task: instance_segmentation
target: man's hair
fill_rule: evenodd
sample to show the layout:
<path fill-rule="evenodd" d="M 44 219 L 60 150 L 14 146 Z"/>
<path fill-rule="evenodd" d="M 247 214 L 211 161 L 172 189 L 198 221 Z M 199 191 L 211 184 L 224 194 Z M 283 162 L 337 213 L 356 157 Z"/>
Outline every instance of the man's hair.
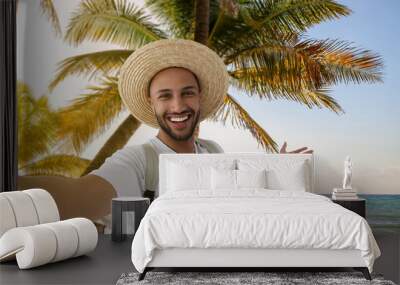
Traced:
<path fill-rule="evenodd" d="M 199 89 L 199 93 L 201 91 L 201 87 L 200 82 L 196 74 L 190 70 L 186 68 L 182 67 L 175 67 L 177 68 L 181 68 L 186 70 L 190 72 L 194 77 L 196 81 L 197 85 Z M 173 67 L 169 67 L 165 68 L 159 71 L 151 78 L 149 83 L 148 85 L 148 89 L 147 96 L 150 97 L 150 87 L 153 80 L 156 75 L 162 71 L 170 68 L 175 68 Z"/>

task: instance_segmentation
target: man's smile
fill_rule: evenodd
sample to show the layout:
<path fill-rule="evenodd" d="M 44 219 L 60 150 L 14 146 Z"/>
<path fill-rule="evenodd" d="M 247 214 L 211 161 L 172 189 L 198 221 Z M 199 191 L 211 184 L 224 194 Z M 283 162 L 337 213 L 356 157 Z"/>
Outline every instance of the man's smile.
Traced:
<path fill-rule="evenodd" d="M 190 123 L 193 116 L 189 113 L 185 113 L 187 114 L 179 115 L 174 115 L 166 116 L 168 123 L 171 126 L 175 129 L 181 130 L 187 128 L 185 127 L 190 126 Z"/>

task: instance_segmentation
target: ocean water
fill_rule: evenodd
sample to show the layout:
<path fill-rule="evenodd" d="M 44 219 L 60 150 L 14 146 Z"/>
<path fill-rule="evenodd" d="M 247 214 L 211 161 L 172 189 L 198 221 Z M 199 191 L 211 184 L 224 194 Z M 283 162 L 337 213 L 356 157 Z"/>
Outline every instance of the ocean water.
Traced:
<path fill-rule="evenodd" d="M 366 199 L 366 218 L 373 231 L 377 231 L 400 233 L 400 195 L 380 194 L 358 194 L 359 197 Z M 331 197 L 331 194 L 323 194 L 324 196 Z"/>
<path fill-rule="evenodd" d="M 360 197 L 366 199 L 366 212 L 367 220 L 373 230 L 381 231 L 385 231 L 396 232 L 400 233 L 400 195 L 391 195 L 359 194 Z"/>

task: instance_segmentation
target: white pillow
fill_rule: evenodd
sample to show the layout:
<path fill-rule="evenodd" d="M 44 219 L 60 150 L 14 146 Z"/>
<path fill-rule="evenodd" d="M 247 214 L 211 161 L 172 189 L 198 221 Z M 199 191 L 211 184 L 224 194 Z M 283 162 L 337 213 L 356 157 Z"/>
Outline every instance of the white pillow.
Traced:
<path fill-rule="evenodd" d="M 271 189 L 281 190 L 300 191 L 307 191 L 307 185 L 308 185 L 306 177 L 306 170 L 305 166 L 306 166 L 305 162 L 297 164 L 290 168 L 281 171 L 276 169 L 268 171 L 267 179 L 268 181 L 268 188 Z"/>
<path fill-rule="evenodd" d="M 236 170 L 236 175 L 237 189 L 244 188 L 267 188 L 267 171 L 266 169 L 263 169 L 259 170 Z"/>
<path fill-rule="evenodd" d="M 201 165 L 180 163 L 176 163 L 170 162 L 168 165 L 166 188 L 168 192 L 171 191 L 199 190 L 211 190 L 212 187 L 211 182 L 211 168 L 220 169 L 234 169 L 235 165 L 235 160 L 228 163 L 224 161 L 220 161 L 218 162 L 212 162 L 206 165 Z"/>
<path fill-rule="evenodd" d="M 280 158 L 256 159 L 238 159 L 238 168 L 241 170 L 253 170 L 253 171 L 266 168 L 267 172 L 267 187 L 265 188 L 276 190 L 301 191 L 311 191 L 311 182 L 309 181 L 310 171 L 308 165 L 309 160 L 298 160 L 288 159 L 284 157 Z"/>
<path fill-rule="evenodd" d="M 187 167 L 183 165 L 174 163 L 170 163 L 168 171 L 167 187 L 168 191 L 181 191 L 197 189 L 206 189 L 210 187 L 209 183 L 209 179 L 206 179 L 209 171 L 209 167 Z"/>
<path fill-rule="evenodd" d="M 236 170 L 228 169 L 217 169 L 213 167 L 211 169 L 211 189 L 214 190 L 222 189 L 231 190 L 236 190 Z"/>
<path fill-rule="evenodd" d="M 267 188 L 267 178 L 266 173 L 268 172 L 264 169 L 258 170 L 239 170 L 219 169 L 211 168 L 211 190 L 238 190 L 242 188 Z"/>

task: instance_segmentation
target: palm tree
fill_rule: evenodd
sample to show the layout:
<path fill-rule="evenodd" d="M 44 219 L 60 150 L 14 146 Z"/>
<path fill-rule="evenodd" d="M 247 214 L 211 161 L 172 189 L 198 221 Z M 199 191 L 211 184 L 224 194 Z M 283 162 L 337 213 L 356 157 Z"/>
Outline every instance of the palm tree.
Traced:
<path fill-rule="evenodd" d="M 208 31 L 206 41 L 196 34 L 204 25 L 204 17 L 195 12 L 196 2 L 198 8 L 207 1 L 202 3 L 191 0 L 146 0 L 145 4 L 159 24 L 154 23 L 143 9 L 130 2 L 119 0 L 87 0 L 82 2 L 71 19 L 65 37 L 66 42 L 79 46 L 84 40 L 103 41 L 121 45 L 121 49 L 109 50 L 78 55 L 63 60 L 59 65 L 57 74 L 49 86 L 51 90 L 68 76 L 84 74 L 89 77 L 100 78 L 101 87 L 91 87 L 94 93 L 84 95 L 63 111 L 61 127 L 60 135 L 73 141 L 73 149 L 78 153 L 92 140 L 111 124 L 113 120 L 124 108 L 119 98 L 116 82 L 119 69 L 127 57 L 136 49 L 151 41 L 166 38 L 198 39 L 219 54 L 225 62 L 231 78 L 231 85 L 241 92 L 250 96 L 268 100 L 285 99 L 301 103 L 309 108 L 324 107 L 338 114 L 344 112 L 334 98 L 328 95 L 330 86 L 340 83 L 372 83 L 382 81 L 382 62 L 379 56 L 367 50 L 360 49 L 345 41 L 328 39 L 317 40 L 308 38 L 306 34 L 307 29 L 319 23 L 349 15 L 352 11 L 333 0 L 210 0 L 209 7 Z M 271 137 L 250 115 L 231 94 L 226 94 L 223 106 L 212 119 L 224 124 L 230 119 L 234 126 L 249 130 L 261 146 L 267 151 L 277 152 L 277 145 Z M 124 145 L 140 124 L 134 117 L 128 115 L 129 124 L 123 123 L 106 143 L 115 147 Z M 113 153 L 116 149 L 110 149 L 96 156 L 96 165 L 101 164 L 109 154 Z M 196 27 L 196 17 L 200 18 L 203 24 Z"/>
<path fill-rule="evenodd" d="M 21 82 L 17 82 L 18 118 L 18 170 L 22 172 L 26 175 L 60 175 L 70 177 L 79 177 L 82 172 L 86 169 L 90 161 L 73 155 L 65 154 L 50 154 L 50 152 L 57 142 L 58 113 L 50 108 L 47 97 L 43 96 L 35 100 L 28 86 Z"/>
<path fill-rule="evenodd" d="M 207 45 L 208 38 L 209 34 L 210 6 L 210 1 L 208 0 L 199 0 L 195 1 L 195 26 L 194 41 Z"/>

